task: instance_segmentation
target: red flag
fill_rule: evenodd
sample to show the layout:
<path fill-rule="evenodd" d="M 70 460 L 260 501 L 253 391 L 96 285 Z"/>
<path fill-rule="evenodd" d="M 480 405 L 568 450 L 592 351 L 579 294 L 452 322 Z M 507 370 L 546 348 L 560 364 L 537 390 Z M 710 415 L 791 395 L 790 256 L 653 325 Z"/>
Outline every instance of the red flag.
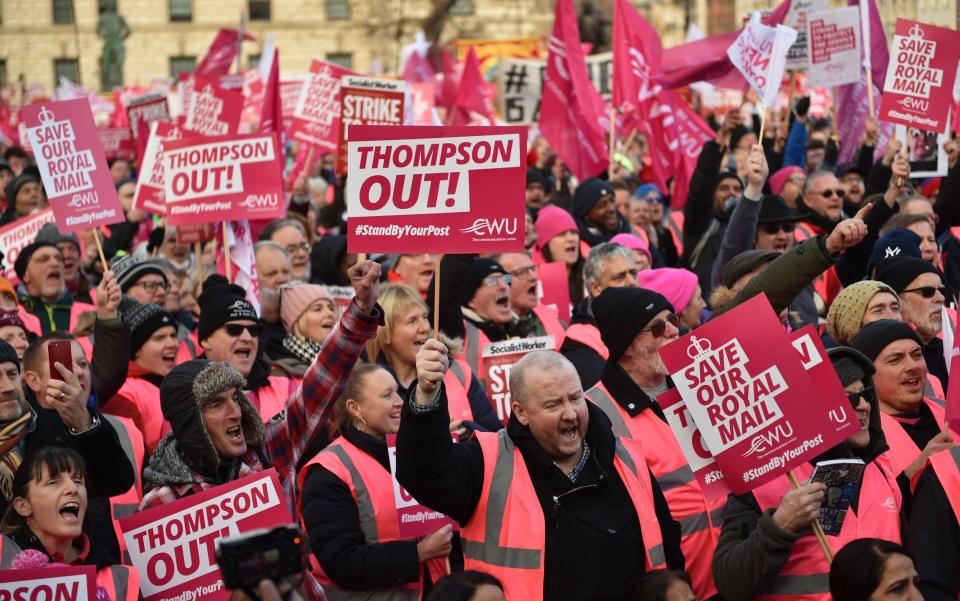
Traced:
<path fill-rule="evenodd" d="M 448 115 L 447 122 L 455 126 L 471 125 L 475 124 L 484 125 L 494 125 L 493 100 L 488 87 L 483 78 L 474 48 L 471 46 L 465 62 L 456 97 L 452 108 L 451 115 Z M 487 122 L 482 122 L 484 118 Z"/>
<path fill-rule="evenodd" d="M 282 133 L 283 127 L 282 104 L 280 93 L 279 70 L 279 51 L 274 49 L 267 79 L 264 86 L 264 90 L 258 132 L 271 132 Z"/>
<path fill-rule="evenodd" d="M 244 33 L 241 40 L 241 34 L 238 30 L 222 28 L 218 32 L 204 57 L 196 68 L 195 74 L 210 77 L 227 74 L 235 61 L 242 41 L 254 41 L 254 36 Z"/>
<path fill-rule="evenodd" d="M 956 348 L 960 340 L 960 320 L 958 320 L 950 348 L 945 349 L 945 354 L 949 370 L 949 374 L 953 376 L 949 381 L 946 394 L 946 418 L 954 432 L 960 433 L 960 349 Z"/>
<path fill-rule="evenodd" d="M 543 88 L 539 125 L 540 130 L 557 154 L 581 181 L 599 174 L 608 166 L 608 155 L 604 120 L 599 109 L 604 103 L 588 77 L 585 63 L 580 44 L 577 20 L 571 0 L 558 0 L 553 30 L 548 42 L 549 52 Z"/>
<path fill-rule="evenodd" d="M 454 61 L 445 47 L 441 47 L 441 63 L 440 86 L 438 87 L 437 106 L 450 110 L 455 100 L 463 68 L 462 64 Z"/>
<path fill-rule="evenodd" d="M 681 209 L 684 205 L 689 191 L 690 181 L 696 167 L 697 161 L 704 145 L 715 136 L 714 132 L 699 116 L 687 102 L 672 90 L 666 92 L 672 107 L 676 133 L 679 144 L 675 154 L 674 169 L 674 188 L 671 195 L 671 208 Z"/>
<path fill-rule="evenodd" d="M 410 83 L 418 83 L 433 82 L 436 76 L 436 72 L 432 65 L 418 52 L 415 49 L 409 56 L 403 71 L 402 79 Z"/>

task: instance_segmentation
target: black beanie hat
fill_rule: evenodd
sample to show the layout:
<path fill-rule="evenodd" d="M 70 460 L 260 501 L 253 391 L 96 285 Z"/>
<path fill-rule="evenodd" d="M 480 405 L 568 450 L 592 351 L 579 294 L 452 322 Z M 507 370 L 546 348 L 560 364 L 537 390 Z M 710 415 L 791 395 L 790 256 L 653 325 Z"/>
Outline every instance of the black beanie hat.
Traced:
<path fill-rule="evenodd" d="M 133 359 L 137 353 L 152 335 L 159 329 L 166 326 L 176 327 L 176 323 L 172 315 L 156 304 L 142 304 L 129 297 L 123 297 L 119 309 L 123 322 L 129 325 L 131 333 L 130 358 Z"/>
<path fill-rule="evenodd" d="M 907 323 L 894 320 L 880 320 L 866 325 L 854 336 L 851 346 L 865 355 L 870 361 L 875 361 L 880 352 L 892 342 L 902 339 L 910 339 L 915 341 L 918 345 L 922 346 L 922 341 L 913 329 Z"/>
<path fill-rule="evenodd" d="M 223 276 L 219 274 L 212 274 L 204 281 L 201 294 L 198 299 L 201 313 L 198 324 L 198 341 L 203 341 L 224 324 L 234 320 L 251 320 L 259 323 L 259 317 L 253 305 L 245 299 L 246 291 L 241 287 L 231 283 Z"/>
<path fill-rule="evenodd" d="M 613 189 L 608 182 L 597 178 L 592 178 L 583 182 L 577 186 L 574 196 L 573 205 L 573 212 L 574 216 L 581 219 L 594 208 L 595 205 L 605 196 L 612 196 L 615 194 Z"/>
<path fill-rule="evenodd" d="M 729 148 L 733 149 L 737 147 L 742 138 L 749 133 L 753 133 L 753 130 L 741 124 L 734 127 L 730 134 Z"/>
<path fill-rule="evenodd" d="M 220 465 L 220 458 L 203 422 L 202 408 L 218 393 L 232 386 L 237 388 L 236 399 L 241 409 L 241 426 L 248 446 L 257 446 L 263 443 L 264 436 L 263 425 L 260 416 L 242 390 L 246 384 L 244 378 L 229 363 L 202 359 L 196 359 L 177 365 L 162 381 L 160 387 L 160 400 L 163 417 L 171 424 L 171 435 L 176 442 L 181 456 L 188 466 L 203 475 L 213 475 Z"/>
<path fill-rule="evenodd" d="M 526 186 L 528 187 L 532 184 L 539 184 L 545 188 L 546 184 L 545 180 L 541 172 L 537 169 L 533 167 L 528 167 L 526 174 Z"/>
<path fill-rule="evenodd" d="M 873 279 L 886 283 L 899 294 L 907 288 L 914 279 L 925 273 L 933 273 L 943 277 L 941 272 L 933 265 L 921 259 L 913 257 L 895 257 L 897 258 L 884 259 L 877 263 L 875 274 Z"/>
<path fill-rule="evenodd" d="M 719 276 L 720 282 L 724 287 L 731 288 L 742 277 L 763 265 L 772 262 L 782 254 L 772 251 L 750 250 L 741 253 L 732 258 L 721 268 Z"/>
<path fill-rule="evenodd" d="M 854 348 L 843 346 L 827 349 L 828 356 L 839 379 L 842 386 L 846 387 L 856 381 L 864 381 L 864 385 L 868 385 L 868 378 L 876 372 L 875 367 L 870 359 L 860 351 Z"/>
<path fill-rule="evenodd" d="M 12 211 L 15 207 L 15 199 L 20 189 L 24 185 L 31 182 L 40 183 L 40 179 L 31 174 L 24 172 L 10 180 L 5 188 L 8 210 Z"/>
<path fill-rule="evenodd" d="M 21 369 L 20 361 L 14 348 L 8 343 L 0 339 L 0 364 L 10 362 L 15 364 L 19 373 Z"/>
<path fill-rule="evenodd" d="M 18 277 L 22 282 L 31 258 L 34 253 L 41 248 L 48 247 L 57 248 L 54 243 L 46 241 L 37 241 L 28 245 L 22 249 L 15 260 L 14 269 Z"/>
<path fill-rule="evenodd" d="M 743 179 L 734 171 L 727 170 L 719 173 L 716 178 L 714 184 L 714 190 L 718 187 L 721 182 L 727 179 L 733 179 L 740 183 L 742 187 L 744 184 Z"/>
<path fill-rule="evenodd" d="M 462 288 L 460 290 L 460 305 L 465 307 L 473 297 L 476 291 L 481 285 L 483 280 L 488 276 L 494 274 L 507 274 L 507 271 L 497 262 L 488 258 L 476 258 L 470 265 L 465 276 Z"/>
<path fill-rule="evenodd" d="M 665 310 L 675 312 L 674 308 L 664 296 L 657 292 L 647 289 L 632 287 L 606 288 L 592 302 L 593 315 L 603 341 L 609 352 L 609 360 L 615 361 L 621 356 L 644 327 L 658 314 Z"/>

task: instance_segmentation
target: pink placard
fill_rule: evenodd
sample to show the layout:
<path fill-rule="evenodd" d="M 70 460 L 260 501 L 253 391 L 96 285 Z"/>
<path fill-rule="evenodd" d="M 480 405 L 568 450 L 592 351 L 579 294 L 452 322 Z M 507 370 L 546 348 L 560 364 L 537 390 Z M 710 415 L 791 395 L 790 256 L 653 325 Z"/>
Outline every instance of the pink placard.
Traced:
<path fill-rule="evenodd" d="M 526 127 L 486 127 L 352 126 L 348 146 L 349 176 L 347 180 L 348 250 L 352 253 L 468 253 L 523 252 L 524 228 Z"/>
<path fill-rule="evenodd" d="M 229 599 L 230 591 L 224 589 L 215 556 L 216 540 L 263 528 L 292 523 L 286 498 L 273 468 L 237 480 L 119 520 L 132 565 L 139 570 L 144 601 L 176 598 L 184 593 L 193 594 L 184 598 L 216 601 Z"/>
<path fill-rule="evenodd" d="M 559 319 L 566 324 L 570 324 L 571 314 L 571 305 L 566 265 L 561 262 L 551 262 L 539 265 L 538 273 L 542 290 L 540 297 L 540 303 L 557 311 Z"/>
<path fill-rule="evenodd" d="M 23 113 L 29 137 L 42 178 L 49 205 L 53 208 L 59 230 L 63 232 L 74 232 L 124 221 L 125 217 L 101 147 L 88 100 L 82 98 L 23 107 Z"/>
<path fill-rule="evenodd" d="M 948 117 L 952 101 L 953 86 L 960 57 L 960 32 L 904 19 L 897 19 L 883 93 L 879 109 L 879 119 L 924 130 L 945 133 L 949 125 Z"/>
<path fill-rule="evenodd" d="M 824 407 L 837 434 L 845 438 L 856 434 L 860 429 L 860 425 L 838 377 L 828 356 L 815 327 L 811 324 L 789 334 L 791 343 L 800 356 L 803 367 L 817 391 L 817 395 Z"/>
<path fill-rule="evenodd" d="M 72 567 L 50 567 L 37 569 L 15 570 L 0 570 L 0 601 L 97 601 L 96 590 L 96 566 L 74 566 Z"/>
<path fill-rule="evenodd" d="M 399 535 L 403 538 L 417 538 L 433 533 L 449 523 L 455 531 L 460 527 L 453 519 L 439 512 L 434 511 L 418 503 L 399 483 L 396 478 L 396 434 L 387 434 L 387 441 L 392 480 L 397 511 Z"/>
<path fill-rule="evenodd" d="M 117 158 L 131 160 L 135 159 L 135 149 L 129 128 L 98 128 L 97 131 L 101 145 L 108 160 Z"/>
<path fill-rule="evenodd" d="M 222 88 L 217 80 L 195 76 L 185 113 L 183 131 L 208 136 L 222 136 L 236 133 L 239 125 L 243 104 L 243 93 L 239 90 Z"/>
<path fill-rule="evenodd" d="M 170 121 L 170 117 L 167 98 L 165 94 L 159 93 L 152 93 L 134 98 L 128 104 L 126 109 L 132 135 L 134 142 L 139 138 L 139 128 L 141 123 L 148 125 L 155 121 Z"/>
<path fill-rule="evenodd" d="M 138 172 L 138 177 L 133 206 L 141 210 L 158 215 L 165 215 L 166 211 L 164 188 L 164 173 L 163 156 L 164 142 L 171 140 L 178 139 L 183 135 L 180 127 L 165 121 L 157 121 L 150 124 L 150 134 L 146 144 L 143 159 Z"/>
<path fill-rule="evenodd" d="M 0 250 L 3 254 L 3 276 L 15 285 L 20 282 L 14 270 L 14 265 L 18 255 L 26 246 L 35 241 L 38 232 L 44 225 L 55 221 L 52 209 L 47 208 L 0 228 Z"/>
<path fill-rule="evenodd" d="M 317 147 L 323 152 L 336 152 L 340 135 L 340 95 L 341 77 L 352 74 L 351 71 L 332 63 L 314 59 L 311 63 L 309 77 L 302 85 L 291 116 L 290 134 L 291 138 Z"/>
<path fill-rule="evenodd" d="M 760 294 L 663 348 L 659 351 L 688 410 L 733 493 L 743 493 L 773 479 L 844 440 L 829 418 L 827 409 L 818 398 L 818 392 L 765 295 Z"/>
<path fill-rule="evenodd" d="M 552 336 L 543 336 L 528 338 L 507 340 L 490 343 L 480 350 L 482 358 L 481 373 L 477 375 L 483 384 L 487 395 L 500 421 L 506 426 L 511 413 L 511 398 L 509 382 L 509 378 L 512 366 L 530 352 L 546 350 L 556 350 L 558 341 Z M 451 419 L 463 419 L 462 416 L 451 415 Z"/>
<path fill-rule="evenodd" d="M 281 173 L 277 161 L 277 140 L 275 134 L 240 134 L 213 138 L 198 136 L 185 137 L 163 143 L 164 190 L 168 223 L 173 225 L 238 220 L 268 220 L 282 217 L 286 210 Z"/>

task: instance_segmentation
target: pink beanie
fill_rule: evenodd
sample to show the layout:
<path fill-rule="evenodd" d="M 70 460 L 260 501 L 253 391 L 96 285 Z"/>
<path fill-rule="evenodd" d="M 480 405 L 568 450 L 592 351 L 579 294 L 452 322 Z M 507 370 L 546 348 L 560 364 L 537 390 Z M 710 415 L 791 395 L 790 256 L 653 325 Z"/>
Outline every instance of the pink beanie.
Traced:
<path fill-rule="evenodd" d="M 571 214 L 565 210 L 555 205 L 547 205 L 539 211 L 535 224 L 535 229 L 537 237 L 537 246 L 540 248 L 545 248 L 548 242 L 553 238 L 564 232 L 571 230 L 578 231 L 577 225 Z"/>
<path fill-rule="evenodd" d="M 652 266 L 652 256 L 649 250 L 648 243 L 638 236 L 627 233 L 620 233 L 610 239 L 609 243 L 618 244 L 632 250 L 639 250 L 647 256 L 648 261 Z"/>
<path fill-rule="evenodd" d="M 795 173 L 803 173 L 804 170 L 801 167 L 793 165 L 795 166 L 787 166 L 780 169 L 775 172 L 770 176 L 769 181 L 771 192 L 776 195 L 780 195 L 785 184 L 790 177 Z"/>
<path fill-rule="evenodd" d="M 641 271 L 638 275 L 638 286 L 658 292 L 664 296 L 673 305 L 675 312 L 682 312 L 690 302 L 697 288 L 698 280 L 695 274 L 685 269 L 673 268 L 661 268 L 651 270 Z"/>
<path fill-rule="evenodd" d="M 295 323 L 313 302 L 323 299 L 333 302 L 333 298 L 324 286 L 302 283 L 293 283 L 282 286 L 280 290 L 280 314 L 282 323 L 286 332 L 291 332 Z"/>

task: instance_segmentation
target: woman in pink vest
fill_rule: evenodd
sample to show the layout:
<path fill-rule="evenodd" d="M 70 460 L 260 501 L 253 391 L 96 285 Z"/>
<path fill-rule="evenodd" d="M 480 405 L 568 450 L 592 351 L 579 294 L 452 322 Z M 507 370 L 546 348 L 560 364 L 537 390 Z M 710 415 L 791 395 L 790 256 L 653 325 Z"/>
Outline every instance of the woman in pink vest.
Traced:
<path fill-rule="evenodd" d="M 724 522 L 713 562 L 714 577 L 720 595 L 728 601 L 755 599 L 830 601 L 830 564 L 810 528 L 827 496 L 827 487 L 822 483 L 807 483 L 794 490 L 785 474 L 743 495 L 731 495 L 723 511 Z M 899 543 L 901 539 L 900 514 L 902 499 L 896 475 L 884 453 L 888 448 L 880 423 L 880 411 L 871 376 L 876 370 L 867 356 L 850 347 L 837 347 L 827 351 L 860 425 L 860 430 L 813 460 L 794 469 L 793 473 L 802 484 L 808 480 L 817 462 L 838 459 L 861 459 L 866 466 L 854 493 L 838 534 L 826 537 L 834 554 L 852 540 L 867 537 L 880 538 Z"/>
<path fill-rule="evenodd" d="M 398 432 L 402 402 L 396 381 L 385 369 L 373 364 L 360 364 L 355 369 L 334 410 L 333 427 L 341 435 L 303 467 L 297 479 L 301 490 L 300 513 L 310 541 L 315 567 L 319 566 L 319 578 L 330 601 L 346 599 L 385 600 L 416 600 L 424 596 L 425 584 L 435 582 L 447 571 L 445 561 L 452 548 L 452 526 L 446 525 L 418 540 L 400 535 L 386 436 Z"/>
<path fill-rule="evenodd" d="M 432 326 L 428 319 L 428 309 L 417 291 L 408 286 L 400 284 L 389 284 L 381 287 L 379 302 L 385 313 L 384 325 L 380 327 L 376 338 L 367 344 L 368 359 L 384 368 L 395 377 L 401 396 L 406 396 L 411 385 L 416 382 L 416 355 L 423 343 L 432 333 Z M 467 363 L 462 360 L 454 360 L 444 379 L 450 404 L 451 430 L 463 435 L 468 434 L 470 430 L 497 431 L 503 426 L 493 411 L 491 403 L 482 385 Z"/>
<path fill-rule="evenodd" d="M 148 452 L 152 453 L 162 437 L 169 431 L 169 425 L 164 419 L 161 410 L 159 388 L 161 380 L 176 366 L 179 345 L 174 317 L 156 304 L 142 304 L 130 298 L 124 298 L 120 309 L 123 321 L 131 328 L 130 360 L 127 378 L 118 392 L 102 406 L 105 413 L 129 418 L 141 433 Z"/>

